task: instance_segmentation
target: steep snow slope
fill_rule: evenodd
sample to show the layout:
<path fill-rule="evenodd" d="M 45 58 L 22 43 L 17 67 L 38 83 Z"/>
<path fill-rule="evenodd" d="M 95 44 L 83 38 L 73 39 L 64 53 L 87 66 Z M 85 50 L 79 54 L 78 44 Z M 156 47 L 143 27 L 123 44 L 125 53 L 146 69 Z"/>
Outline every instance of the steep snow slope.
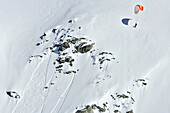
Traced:
<path fill-rule="evenodd" d="M 67 0 L 50 0 L 46 1 L 40 0 L 35 1 L 31 0 L 27 1 L 18 0 L 12 1 L 1 1 L 0 20 L 1 41 L 0 44 L 0 53 L 1 57 L 0 64 L 0 96 L 0 112 L 5 113 L 71 113 L 82 109 L 92 111 L 90 107 L 85 106 L 89 105 L 98 108 L 93 112 L 99 112 L 99 106 L 105 108 L 105 112 L 120 112 L 124 113 L 132 111 L 136 113 L 170 113 L 169 105 L 170 105 L 168 94 L 169 78 L 169 34 L 169 14 L 170 9 L 168 5 L 169 0 L 160 1 L 156 0 L 148 1 L 144 0 L 139 2 L 135 0 L 130 1 L 126 0 L 121 1 L 117 0 L 107 0 L 103 1 L 91 0 L 82 1 L 82 0 L 71 1 Z M 142 4 L 145 10 L 137 15 L 134 15 L 133 11 L 136 4 Z M 127 27 L 121 23 L 122 18 L 132 18 L 131 24 Z M 13 98 L 6 94 L 7 91 L 13 91 L 12 95 L 19 95 L 20 98 Z M 136 21 L 138 24 L 137 28 L 131 27 Z"/>

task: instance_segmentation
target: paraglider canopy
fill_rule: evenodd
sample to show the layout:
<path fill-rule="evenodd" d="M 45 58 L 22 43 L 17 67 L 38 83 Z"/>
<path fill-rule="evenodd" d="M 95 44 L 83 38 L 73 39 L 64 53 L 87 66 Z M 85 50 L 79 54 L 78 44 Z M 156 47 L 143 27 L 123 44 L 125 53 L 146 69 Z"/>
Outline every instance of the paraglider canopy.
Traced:
<path fill-rule="evenodd" d="M 143 11 L 144 7 L 141 5 L 136 5 L 134 11 L 135 14 L 138 14 L 140 10 Z"/>

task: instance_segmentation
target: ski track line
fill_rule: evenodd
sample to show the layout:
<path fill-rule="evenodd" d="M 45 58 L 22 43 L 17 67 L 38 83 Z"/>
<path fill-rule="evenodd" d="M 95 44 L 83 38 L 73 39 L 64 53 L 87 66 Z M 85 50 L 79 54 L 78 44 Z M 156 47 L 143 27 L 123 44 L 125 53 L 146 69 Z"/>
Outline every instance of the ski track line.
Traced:
<path fill-rule="evenodd" d="M 59 113 L 68 95 L 72 85 L 75 78 L 75 74 L 74 74 L 71 81 L 70 82 L 70 83 L 66 89 L 60 97 L 56 104 L 50 113 L 53 113 L 58 104 L 61 100 L 63 96 L 64 96 L 68 89 L 68 93 L 66 95 L 66 97 L 65 97 L 63 102 L 58 112 Z"/>
<path fill-rule="evenodd" d="M 49 95 L 50 85 L 47 92 L 47 96 L 46 94 L 45 98 L 41 112 L 42 113 L 43 113 L 44 106 L 47 99 L 48 93 Z M 52 78 L 53 78 L 55 74 L 53 72 L 53 75 L 51 78 L 48 83 L 52 81 Z"/>
<path fill-rule="evenodd" d="M 28 87 L 33 78 L 35 74 L 35 73 L 39 67 L 40 65 L 45 59 L 43 60 L 38 64 L 36 68 L 32 74 L 32 76 L 28 83 L 27 84 L 24 89 L 23 94 L 24 96 L 26 88 Z M 14 113 L 18 105 L 21 101 L 23 97 L 22 95 L 21 99 L 17 102 L 17 104 L 13 110 L 12 113 Z"/>
<path fill-rule="evenodd" d="M 50 56 L 47 64 L 45 78 L 45 86 L 46 84 L 46 78 L 48 73 L 48 69 L 51 58 L 51 54 L 50 52 Z M 43 101 L 43 106 L 41 112 L 42 113 L 43 113 L 44 106 L 49 92 L 50 88 L 50 86 L 47 93 L 45 96 L 44 103 Z M 49 81 L 49 83 L 52 79 L 54 75 L 54 73 Z"/>
<path fill-rule="evenodd" d="M 51 58 L 51 53 L 50 51 L 50 56 L 47 64 L 45 76 L 45 85 L 46 83 L 46 78 L 48 73 L 48 69 Z"/>
<path fill-rule="evenodd" d="M 51 57 L 51 53 L 50 52 L 50 57 L 47 65 L 45 77 L 45 85 L 47 81 L 46 82 L 46 77 L 48 72 L 48 68 Z M 54 42 L 56 40 L 61 32 L 58 31 L 62 28 L 63 27 L 59 26 L 55 29 L 59 29 L 58 30 L 57 34 L 56 34 Z M 43 107 L 41 113 L 43 113 L 44 105 L 46 101 L 47 95 L 48 97 L 49 89 L 46 96 L 45 95 L 45 100 L 43 104 Z M 52 77 L 49 81 L 51 81 L 54 75 L 54 73 Z M 72 25 L 71 25 L 70 28 L 74 26 Z M 66 36 L 65 35 L 65 37 L 66 37 Z M 48 81 L 48 83 L 49 83 L 49 82 Z"/>
<path fill-rule="evenodd" d="M 60 97 L 60 98 L 54 108 L 51 112 L 53 112 L 56 106 L 60 101 L 61 99 L 67 91 L 68 90 L 72 89 L 71 88 L 72 82 L 73 84 L 74 76 L 76 75 L 73 75 L 73 77 L 70 83 L 66 89 Z M 25 93 L 26 88 L 29 86 L 29 85 L 33 78 L 35 74 L 35 73 L 39 67 L 40 65 L 45 59 L 41 61 L 37 66 L 33 73 L 31 78 L 25 87 L 23 93 L 24 91 L 23 96 Z M 46 83 L 46 78 L 48 71 L 48 69 L 51 57 L 51 53 L 49 59 L 49 60 L 47 64 L 46 72 L 45 77 L 45 85 Z M 18 105 L 21 101 L 23 97 L 21 97 L 21 98 L 17 103 L 17 104 L 13 110 L 12 113 L 14 113 L 16 109 L 18 106 Z M 46 102 L 47 95 L 48 97 L 49 90 L 48 90 L 45 100 Z M 45 102 L 43 103 L 43 107 L 41 113 L 43 112 L 43 110 Z M 70 27 L 71 29 L 73 27 L 73 23 Z M 57 34 L 55 38 L 57 38 L 59 34 Z M 54 75 L 54 73 L 51 79 L 51 80 L 48 81 L 51 81 L 53 77 Z M 66 16 L 67 14 L 69 11 L 66 13 Z M 70 10 L 72 8 L 68 9 Z M 60 26 L 59 26 L 57 27 L 62 27 Z M 63 102 L 62 106 L 64 104 Z M 28 67 L 27 65 L 26 68 Z M 67 92 L 67 94 L 66 97 L 68 94 Z"/>

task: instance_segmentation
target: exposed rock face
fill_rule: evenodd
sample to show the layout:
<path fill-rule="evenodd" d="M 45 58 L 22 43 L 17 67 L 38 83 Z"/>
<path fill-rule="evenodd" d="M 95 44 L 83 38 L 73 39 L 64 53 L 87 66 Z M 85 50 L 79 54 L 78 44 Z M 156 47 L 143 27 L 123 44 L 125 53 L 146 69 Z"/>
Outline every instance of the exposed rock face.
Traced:
<path fill-rule="evenodd" d="M 81 47 L 85 44 L 87 43 L 85 42 L 80 43 L 77 47 L 76 45 L 75 49 L 79 52 Z"/>
<path fill-rule="evenodd" d="M 94 44 L 89 44 L 91 45 L 87 45 L 80 48 L 79 51 L 81 53 L 86 53 L 90 51 L 93 47 Z"/>
<path fill-rule="evenodd" d="M 67 49 L 68 48 L 70 48 L 69 43 L 70 42 L 64 42 L 61 46 L 60 45 L 58 50 L 61 51 L 63 51 Z"/>
<path fill-rule="evenodd" d="M 79 110 L 75 113 L 94 113 L 93 110 L 93 108 L 91 106 L 87 105 L 86 108 L 82 109 L 83 110 Z"/>
<path fill-rule="evenodd" d="M 126 112 L 127 113 L 133 113 L 133 112 L 132 108 L 130 111 Z"/>
<path fill-rule="evenodd" d="M 102 112 L 106 112 L 105 106 L 106 107 L 105 105 L 103 108 L 99 106 L 98 106 L 95 104 L 92 105 L 90 106 L 91 105 L 87 105 L 84 109 L 76 111 L 76 113 L 94 113 L 94 111 L 92 110 L 99 109 L 97 110 L 101 113 Z"/>
<path fill-rule="evenodd" d="M 79 39 L 75 37 L 71 40 L 72 45 L 73 44 L 77 44 L 76 43 Z"/>
<path fill-rule="evenodd" d="M 7 91 L 7 93 L 6 91 L 7 95 L 13 98 L 19 99 L 21 97 L 14 91 Z"/>
<path fill-rule="evenodd" d="M 78 72 L 80 67 L 77 66 L 77 62 L 81 57 L 86 55 L 92 59 L 91 65 L 95 64 L 97 69 L 100 67 L 100 71 L 102 71 L 102 68 L 105 68 L 106 64 L 114 60 L 115 60 L 112 53 L 107 52 L 103 52 L 96 48 L 94 46 L 95 43 L 87 38 L 77 35 L 76 34 L 74 29 L 65 27 L 61 26 L 63 27 L 58 27 L 53 29 L 46 34 L 48 35 L 42 35 L 41 42 L 36 43 L 36 46 L 39 46 L 44 47 L 43 53 L 36 55 L 31 56 L 29 59 L 29 63 L 31 63 L 33 59 L 35 59 L 39 61 L 41 61 L 46 58 L 48 58 L 49 62 L 49 66 L 51 62 L 52 59 L 52 64 L 54 68 L 53 76 L 55 76 L 52 82 L 48 83 L 47 86 L 44 86 L 44 90 L 50 90 L 50 87 L 54 87 L 56 82 L 55 79 L 56 79 L 61 75 L 65 75 L 72 76 L 77 75 L 80 73 Z M 107 105 L 105 104 L 101 107 L 95 104 L 91 105 L 84 106 L 85 108 L 76 111 L 76 113 L 94 113 L 96 109 L 99 113 L 103 112 L 107 112 Z M 103 81 L 111 78 L 111 75 L 105 75 L 100 76 L 99 78 Z M 55 37 L 52 36 L 48 37 L 49 32 L 51 32 L 54 36 Z M 100 83 L 101 81 L 97 79 L 96 83 Z M 73 23 L 72 19 L 67 23 Z M 78 28 L 81 29 L 81 27 Z"/>
<path fill-rule="evenodd" d="M 76 65 L 77 59 L 78 61 L 80 57 L 84 55 L 91 56 L 92 60 L 91 64 L 95 66 L 96 64 L 96 68 L 101 72 L 92 83 L 92 84 L 96 86 L 102 84 L 100 83 L 105 82 L 112 77 L 112 74 L 109 74 L 105 73 L 108 65 L 108 63 L 112 62 L 117 60 L 113 54 L 113 53 L 105 51 L 102 51 L 96 48 L 95 47 L 93 42 L 87 38 L 81 37 L 83 36 L 75 35 L 77 34 L 72 32 L 76 31 L 70 28 L 58 27 L 57 29 L 53 29 L 51 32 L 56 35 L 54 36 L 52 41 L 51 39 L 51 35 L 49 39 L 48 38 L 48 33 L 41 36 L 42 41 L 37 43 L 36 46 L 40 46 L 46 43 L 48 43 L 48 48 L 45 44 L 45 50 L 43 54 L 38 54 L 30 57 L 29 62 L 30 64 L 32 60 L 32 59 L 36 58 L 41 60 L 45 58 L 50 55 L 54 58 L 52 60 L 54 68 L 54 73 L 57 73 L 56 78 L 58 77 L 57 75 L 65 75 L 72 76 L 82 74 L 78 72 L 78 71 L 82 69 Z M 133 113 L 133 104 L 135 103 L 135 99 L 133 96 L 133 92 L 127 91 L 127 93 L 123 92 L 122 93 L 114 92 L 110 94 L 110 100 L 112 101 L 108 101 L 109 105 L 110 105 L 114 108 L 111 111 L 107 106 L 107 102 L 103 104 L 103 108 L 95 104 L 91 105 L 84 106 L 78 109 L 76 107 L 76 113 L 92 113 L 96 112 L 96 111 L 100 113 L 104 112 L 121 113 Z M 142 87 L 146 87 L 148 83 L 147 84 L 148 80 L 144 78 L 145 79 L 140 79 L 134 80 L 134 82 L 133 86 Z M 14 98 L 20 98 L 20 96 L 15 92 L 10 91 L 6 93 L 11 97 Z M 49 85 L 44 87 L 45 90 L 50 90 L 51 85 L 53 88 L 57 82 L 54 79 L 53 81 L 49 83 Z M 72 19 L 67 23 L 73 23 Z M 50 58 L 50 56 L 49 59 L 50 63 L 51 63 Z M 78 28 L 81 29 L 81 27 Z"/>
<path fill-rule="evenodd" d="M 117 95 L 118 98 L 129 98 L 127 95 L 123 94 L 121 95 Z"/>

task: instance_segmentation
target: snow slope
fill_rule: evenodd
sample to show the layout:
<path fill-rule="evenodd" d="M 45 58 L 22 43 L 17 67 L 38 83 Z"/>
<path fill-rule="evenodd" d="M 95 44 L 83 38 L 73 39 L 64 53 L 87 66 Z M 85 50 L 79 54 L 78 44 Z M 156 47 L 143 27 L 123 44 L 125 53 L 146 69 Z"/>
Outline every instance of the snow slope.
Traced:
<path fill-rule="evenodd" d="M 0 0 L 1 7 L 0 8 L 0 35 L 1 39 L 0 44 L 0 84 L 0 113 L 74 113 L 80 110 L 92 109 L 86 105 L 95 105 L 104 108 L 106 113 L 115 112 L 125 113 L 133 110 L 134 113 L 170 113 L 170 107 L 168 86 L 170 86 L 169 79 L 170 51 L 169 28 L 170 24 L 169 19 L 169 13 L 170 9 L 168 5 L 169 1 L 152 0 L 150 1 L 144 0 L 140 1 L 132 0 L 125 0 L 121 1 L 117 0 L 103 0 L 105 1 L 89 0 L 84 1 L 80 0 L 71 1 L 69 0 L 32 0 L 26 1 L 20 0 L 10 1 L 8 0 L 4 1 Z M 144 7 L 144 11 L 135 16 L 134 11 L 135 4 L 142 4 Z M 122 18 L 131 18 L 132 20 L 129 26 L 126 26 L 121 23 Z M 132 27 L 136 21 L 138 24 L 137 29 Z M 11 97 L 5 92 L 13 92 Z M 98 112 L 99 108 L 90 111 Z M 20 98 L 14 98 L 18 94 Z M 89 49 L 89 51 L 84 50 Z"/>

